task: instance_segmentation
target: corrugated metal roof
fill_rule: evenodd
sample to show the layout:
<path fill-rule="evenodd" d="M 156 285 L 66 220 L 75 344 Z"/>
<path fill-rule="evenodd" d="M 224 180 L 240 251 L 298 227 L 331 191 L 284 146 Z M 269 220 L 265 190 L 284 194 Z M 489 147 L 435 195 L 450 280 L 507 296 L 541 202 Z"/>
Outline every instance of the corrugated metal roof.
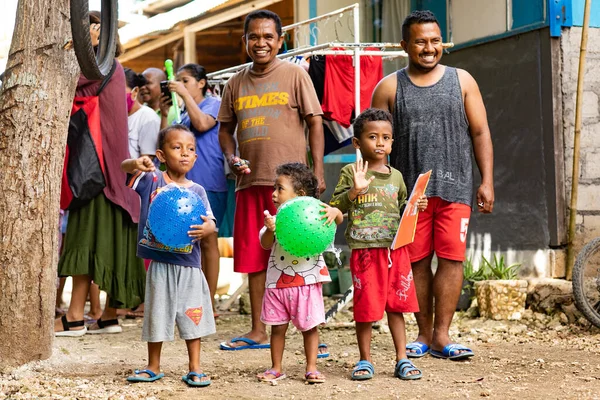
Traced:
<path fill-rule="evenodd" d="M 160 33 L 168 31 L 178 24 L 185 21 L 193 19 L 222 4 L 226 3 L 229 0 L 194 0 L 187 4 L 164 13 L 157 15 L 146 20 L 129 24 L 119 29 L 120 42 L 124 45 L 137 38 L 151 34 Z"/>

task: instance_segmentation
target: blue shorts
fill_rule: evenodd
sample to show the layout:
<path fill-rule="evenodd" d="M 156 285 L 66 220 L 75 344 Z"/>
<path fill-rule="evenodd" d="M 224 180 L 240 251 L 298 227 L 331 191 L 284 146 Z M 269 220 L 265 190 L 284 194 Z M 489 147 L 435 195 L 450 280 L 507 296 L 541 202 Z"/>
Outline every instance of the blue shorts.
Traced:
<path fill-rule="evenodd" d="M 227 192 L 220 192 L 210 191 L 206 191 L 210 205 L 211 209 L 216 220 L 216 230 L 217 232 L 223 220 L 226 211 L 227 205 Z"/>

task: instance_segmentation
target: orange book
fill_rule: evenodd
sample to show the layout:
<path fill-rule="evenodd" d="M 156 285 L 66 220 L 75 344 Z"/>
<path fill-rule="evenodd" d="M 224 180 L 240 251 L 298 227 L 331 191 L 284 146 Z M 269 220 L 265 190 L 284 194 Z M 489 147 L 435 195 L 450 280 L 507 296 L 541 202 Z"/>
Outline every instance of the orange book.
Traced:
<path fill-rule="evenodd" d="M 396 234 L 391 246 L 393 250 L 411 243 L 414 241 L 414 238 L 418 216 L 417 200 L 425 193 L 432 171 L 431 169 L 425 173 L 419 175 L 407 203 L 405 208 Z"/>

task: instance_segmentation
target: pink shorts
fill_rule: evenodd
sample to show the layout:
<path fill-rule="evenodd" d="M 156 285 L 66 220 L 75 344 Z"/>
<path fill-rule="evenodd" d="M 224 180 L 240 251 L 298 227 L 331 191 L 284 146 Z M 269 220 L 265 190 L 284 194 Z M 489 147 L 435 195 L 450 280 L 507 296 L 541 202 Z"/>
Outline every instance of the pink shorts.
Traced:
<path fill-rule="evenodd" d="M 263 300 L 261 316 L 261 321 L 267 325 L 283 325 L 287 324 L 291 321 L 298 330 L 303 332 L 311 329 L 325 322 L 325 314 L 321 283 L 285 288 L 266 288 Z"/>
<path fill-rule="evenodd" d="M 430 197 L 428 201 L 428 205 L 425 211 L 419 212 L 414 242 L 407 245 L 410 255 L 411 263 L 421 260 L 435 252 L 438 257 L 454 261 L 464 261 L 465 257 L 467 235 L 471 212 L 471 208 L 465 204 L 448 202 L 438 197 Z"/>
<path fill-rule="evenodd" d="M 259 233 L 264 225 L 264 210 L 268 210 L 272 215 L 276 215 L 276 209 L 272 200 L 273 186 L 252 186 L 236 192 L 236 208 L 234 218 L 234 238 L 233 242 L 234 248 L 234 271 L 240 273 L 254 273 L 266 270 L 270 254 L 270 250 L 266 250 L 261 247 L 259 239 Z"/>
<path fill-rule="evenodd" d="M 418 312 L 419 308 L 409 256 L 405 246 L 395 250 L 384 248 L 353 249 L 351 255 L 350 266 L 353 278 L 354 296 L 354 318 L 356 322 L 375 322 L 383 318 L 384 311 L 396 313 Z"/>

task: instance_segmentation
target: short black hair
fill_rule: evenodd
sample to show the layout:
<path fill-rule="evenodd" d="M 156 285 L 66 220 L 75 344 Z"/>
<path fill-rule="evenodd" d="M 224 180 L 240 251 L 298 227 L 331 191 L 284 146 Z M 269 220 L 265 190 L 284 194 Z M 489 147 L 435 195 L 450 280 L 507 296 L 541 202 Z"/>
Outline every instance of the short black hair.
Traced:
<path fill-rule="evenodd" d="M 402 40 L 408 42 L 409 38 L 410 27 L 415 24 L 436 23 L 440 27 L 439 22 L 435 16 L 432 11 L 426 10 L 415 10 L 408 15 L 404 20 L 402 26 Z"/>
<path fill-rule="evenodd" d="M 132 89 L 136 87 L 140 88 L 141 87 L 147 84 L 147 80 L 142 74 L 138 74 L 129 68 L 124 68 L 124 72 L 126 80 L 126 84 L 128 88 Z"/>
<path fill-rule="evenodd" d="M 290 178 L 295 193 L 299 193 L 300 191 L 304 191 L 305 195 L 316 198 L 319 198 L 319 187 L 317 178 L 307 165 L 300 163 L 287 163 L 278 166 L 276 169 L 276 175 L 278 176 L 282 175 Z"/>
<path fill-rule="evenodd" d="M 190 135 L 194 136 L 194 135 L 189 129 L 186 125 L 180 124 L 174 124 L 163 129 L 159 132 L 157 141 L 158 143 L 158 149 L 164 150 L 163 148 L 166 142 L 167 137 L 170 132 L 178 130 L 183 131 L 190 133 Z"/>
<path fill-rule="evenodd" d="M 282 35 L 282 23 L 280 17 L 275 13 L 271 11 L 262 9 L 260 10 L 256 10 L 248 14 L 245 19 L 244 26 L 244 36 L 246 36 L 248 32 L 250 22 L 255 19 L 270 19 L 274 21 L 276 27 L 276 31 L 279 37 L 283 36 Z"/>
<path fill-rule="evenodd" d="M 178 73 L 182 71 L 186 71 L 195 78 L 198 82 L 203 79 L 206 81 L 202 91 L 203 97 L 206 93 L 208 88 L 206 71 L 204 67 L 200 65 L 193 63 L 189 63 L 180 67 L 177 71 Z"/>
<path fill-rule="evenodd" d="M 358 139 L 363 132 L 364 127 L 365 123 L 375 121 L 386 121 L 393 125 L 393 119 L 391 114 L 387 111 L 381 109 L 373 108 L 368 108 L 361 113 L 353 122 L 353 131 L 354 137 Z"/>

